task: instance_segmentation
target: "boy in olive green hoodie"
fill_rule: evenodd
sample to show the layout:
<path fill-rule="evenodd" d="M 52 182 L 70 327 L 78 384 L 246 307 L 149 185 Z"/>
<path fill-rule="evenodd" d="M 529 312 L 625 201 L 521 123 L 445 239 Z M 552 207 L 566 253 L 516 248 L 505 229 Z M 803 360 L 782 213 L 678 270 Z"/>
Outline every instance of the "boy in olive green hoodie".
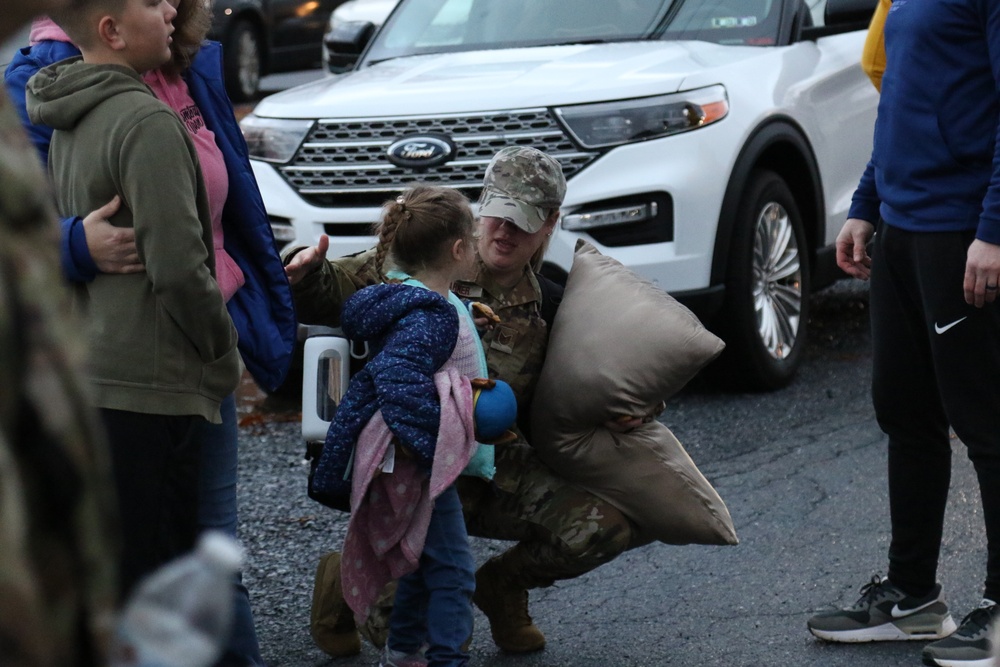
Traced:
<path fill-rule="evenodd" d="M 85 318 L 93 401 L 100 410 L 111 444 L 124 538 L 122 565 L 123 596 L 140 577 L 192 546 L 197 532 L 198 450 L 192 433 L 201 418 L 219 422 L 219 403 L 236 389 L 241 371 L 236 349 L 236 335 L 215 279 L 211 221 L 205 188 L 194 147 L 178 116 L 152 94 L 139 75 L 169 60 L 174 6 L 166 0 L 79 0 L 56 18 L 84 55 L 46 67 L 28 82 L 27 105 L 32 121 L 54 127 L 48 165 L 61 214 L 93 208 L 119 194 L 124 204 L 111 223 L 134 228 L 137 250 L 146 272 L 131 274 L 101 274 L 92 282 L 75 285 L 75 303 Z"/>

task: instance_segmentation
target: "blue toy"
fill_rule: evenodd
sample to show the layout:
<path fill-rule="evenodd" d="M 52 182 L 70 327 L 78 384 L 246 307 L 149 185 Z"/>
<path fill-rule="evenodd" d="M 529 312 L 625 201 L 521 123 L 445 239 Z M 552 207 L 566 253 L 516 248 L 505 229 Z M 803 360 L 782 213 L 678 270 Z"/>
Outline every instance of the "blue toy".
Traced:
<path fill-rule="evenodd" d="M 510 385 L 501 380 L 494 380 L 494 387 L 473 388 L 473 393 L 475 432 L 477 440 L 481 442 L 489 442 L 498 438 L 506 432 L 515 422 L 517 415 L 517 408 L 516 399 Z"/>

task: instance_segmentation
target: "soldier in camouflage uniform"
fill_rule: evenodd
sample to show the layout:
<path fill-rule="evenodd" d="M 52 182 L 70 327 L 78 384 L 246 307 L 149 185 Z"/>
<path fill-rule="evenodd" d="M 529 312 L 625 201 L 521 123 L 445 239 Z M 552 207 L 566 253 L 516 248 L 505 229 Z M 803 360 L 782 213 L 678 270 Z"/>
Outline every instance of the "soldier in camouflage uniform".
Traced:
<path fill-rule="evenodd" d="M 0 665 L 7 667 L 76 667 L 104 665 L 117 595 L 114 567 L 117 561 L 114 503 L 108 455 L 76 370 L 82 354 L 66 315 L 68 297 L 61 282 L 56 217 L 37 157 L 6 94 L 0 90 Z M 53 9 L 57 3 L 32 0 L 8 0 L 0 17 L 0 42 L 9 37 L 32 13 Z"/>
<path fill-rule="evenodd" d="M 546 641 L 527 613 L 528 590 L 584 574 L 616 557 L 632 545 L 632 524 L 619 510 L 592 494 L 565 481 L 541 462 L 524 436 L 531 399 L 544 361 L 549 329 L 562 288 L 536 273 L 557 220 L 566 185 L 558 162 L 533 148 L 507 148 L 497 153 L 487 170 L 479 208 L 482 221 L 477 275 L 452 287 L 461 298 L 487 304 L 501 320 L 482 335 L 491 377 L 502 378 L 511 385 L 518 399 L 520 429 L 515 443 L 497 447 L 494 485 L 470 477 L 459 482 L 469 535 L 516 541 L 517 545 L 486 563 L 477 571 L 475 601 L 490 621 L 493 640 L 505 651 L 518 653 L 540 650 Z M 372 250 L 330 262 L 319 261 L 325 254 L 325 240 L 319 247 L 293 250 L 286 259 L 300 321 L 337 326 L 340 304 L 359 287 L 380 280 L 372 262 Z"/>

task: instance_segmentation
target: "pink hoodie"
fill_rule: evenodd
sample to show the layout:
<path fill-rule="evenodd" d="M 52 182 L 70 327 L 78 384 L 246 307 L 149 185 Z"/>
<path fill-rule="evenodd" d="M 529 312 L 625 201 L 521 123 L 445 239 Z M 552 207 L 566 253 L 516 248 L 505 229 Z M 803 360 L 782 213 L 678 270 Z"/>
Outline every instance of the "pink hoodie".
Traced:
<path fill-rule="evenodd" d="M 41 17 L 32 22 L 29 40 L 30 45 L 34 45 L 42 41 L 51 41 L 70 42 L 68 36 L 50 19 L 46 17 Z"/>
<path fill-rule="evenodd" d="M 190 95 L 186 82 L 180 76 L 166 76 L 159 70 L 153 70 L 142 77 L 158 98 L 178 113 L 196 147 L 203 177 L 208 195 L 209 207 L 212 219 L 213 239 L 217 281 L 226 303 L 246 281 L 240 268 L 224 248 L 222 221 L 223 209 L 228 195 L 229 181 L 223 155 L 215 141 L 215 134 L 208 129 L 198 107 Z"/>
<path fill-rule="evenodd" d="M 207 126 L 183 79 L 179 77 L 168 77 L 158 70 L 145 73 L 143 78 L 158 98 L 172 108 L 184 123 L 197 150 L 201 169 L 207 190 L 212 221 L 217 281 L 226 303 L 245 282 L 242 270 L 225 250 L 222 223 L 223 208 L 228 195 L 228 175 L 222 154 L 215 141 L 215 135 Z M 32 45 L 45 40 L 64 42 L 71 41 L 62 29 L 46 16 L 33 21 L 29 38 Z"/>

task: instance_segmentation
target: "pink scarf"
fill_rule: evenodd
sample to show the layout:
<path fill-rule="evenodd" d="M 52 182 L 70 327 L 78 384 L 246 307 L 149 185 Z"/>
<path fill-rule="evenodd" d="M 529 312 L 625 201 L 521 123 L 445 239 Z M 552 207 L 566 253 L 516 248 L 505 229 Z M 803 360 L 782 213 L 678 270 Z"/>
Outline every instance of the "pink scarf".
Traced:
<path fill-rule="evenodd" d="M 362 431 L 355 449 L 351 501 L 352 512 L 342 553 L 341 570 L 344 595 L 359 624 L 364 622 L 383 587 L 390 581 L 415 571 L 418 567 L 435 499 L 452 484 L 468 463 L 477 447 L 474 434 L 472 392 L 470 382 L 453 368 L 447 367 L 435 374 L 435 384 L 441 400 L 441 419 L 430 479 L 423 474 L 414 459 L 396 456 L 392 473 L 381 473 L 380 468 L 386 452 L 392 444 L 393 434 L 378 411 Z"/>

